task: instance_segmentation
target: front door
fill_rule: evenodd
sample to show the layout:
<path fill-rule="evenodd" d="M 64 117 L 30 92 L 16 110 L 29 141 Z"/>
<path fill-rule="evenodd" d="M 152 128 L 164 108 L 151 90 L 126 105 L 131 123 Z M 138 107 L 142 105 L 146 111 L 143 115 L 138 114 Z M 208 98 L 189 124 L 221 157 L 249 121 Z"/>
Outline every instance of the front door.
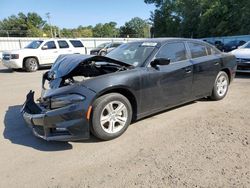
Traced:
<path fill-rule="evenodd" d="M 142 84 L 141 96 L 142 100 L 141 105 L 141 112 L 145 113 L 159 109 L 161 109 L 177 105 L 190 100 L 191 96 L 193 75 L 193 68 L 192 63 L 188 60 L 185 45 L 183 42 L 173 42 L 167 44 L 161 48 L 154 58 L 161 58 L 170 59 L 170 64 L 156 67 L 147 67 L 142 75 L 141 86 Z"/>
<path fill-rule="evenodd" d="M 49 41 L 45 43 L 41 48 L 40 60 L 40 64 L 41 64 L 45 65 L 54 63 L 58 56 L 59 55 L 57 46 L 56 45 L 54 41 Z"/>

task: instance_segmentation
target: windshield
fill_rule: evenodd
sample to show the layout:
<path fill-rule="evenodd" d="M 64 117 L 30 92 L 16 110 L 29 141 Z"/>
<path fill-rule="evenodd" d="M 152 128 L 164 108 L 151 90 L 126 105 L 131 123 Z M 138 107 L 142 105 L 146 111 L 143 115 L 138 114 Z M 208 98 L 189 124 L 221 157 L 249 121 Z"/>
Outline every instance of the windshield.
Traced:
<path fill-rule="evenodd" d="M 104 48 L 111 43 L 104 43 L 99 45 L 98 44 L 97 48 Z"/>
<path fill-rule="evenodd" d="M 132 42 L 134 43 L 129 43 L 121 45 L 117 48 L 113 50 L 105 56 L 128 64 L 130 64 L 134 66 L 138 66 L 142 65 L 145 61 L 151 54 L 155 48 L 155 47 L 157 44 L 158 43 L 150 42 Z"/>
<path fill-rule="evenodd" d="M 236 41 L 231 41 L 226 44 L 226 45 L 230 46 L 235 45 L 237 45 L 238 42 Z"/>
<path fill-rule="evenodd" d="M 34 49 L 40 48 L 38 47 L 44 42 L 41 40 L 36 40 L 38 41 L 34 41 L 27 45 L 25 48 Z"/>
<path fill-rule="evenodd" d="M 250 48 L 250 41 L 248 42 L 241 47 L 242 48 Z"/>

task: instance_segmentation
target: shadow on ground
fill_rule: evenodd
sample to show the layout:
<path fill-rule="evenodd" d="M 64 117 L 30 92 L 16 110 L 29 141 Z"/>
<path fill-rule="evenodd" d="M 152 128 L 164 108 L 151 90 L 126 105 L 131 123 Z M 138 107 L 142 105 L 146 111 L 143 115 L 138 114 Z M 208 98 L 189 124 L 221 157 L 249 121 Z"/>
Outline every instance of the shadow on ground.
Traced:
<path fill-rule="evenodd" d="M 67 150 L 72 149 L 72 145 L 66 142 L 48 142 L 41 139 L 37 138 L 33 135 L 31 130 L 26 124 L 23 119 L 21 114 L 20 113 L 21 105 L 16 105 L 18 106 L 10 106 L 7 111 L 4 118 L 4 123 L 5 127 L 3 135 L 5 139 L 9 139 L 12 143 L 29 147 L 42 151 L 52 151 L 50 152 L 56 151 Z"/>
<path fill-rule="evenodd" d="M 14 72 L 23 73 L 29 73 L 31 72 L 27 72 L 23 69 L 12 69 L 4 68 L 0 68 L 0 73 L 16 73 Z M 38 68 L 40 69 L 36 71 L 41 71 L 48 70 L 52 67 L 48 66 L 45 66 L 40 68 Z"/>
<path fill-rule="evenodd" d="M 15 72 L 11 69 L 0 69 L 0 73 L 10 73 Z"/>

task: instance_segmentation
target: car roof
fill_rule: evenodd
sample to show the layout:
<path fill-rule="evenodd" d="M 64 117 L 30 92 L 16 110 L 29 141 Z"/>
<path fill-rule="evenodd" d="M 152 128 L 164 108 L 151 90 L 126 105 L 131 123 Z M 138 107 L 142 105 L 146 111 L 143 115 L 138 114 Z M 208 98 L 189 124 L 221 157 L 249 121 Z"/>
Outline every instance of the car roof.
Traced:
<path fill-rule="evenodd" d="M 40 38 L 42 39 L 37 39 L 40 40 L 44 41 L 57 40 L 75 40 L 82 41 L 80 39 L 72 38 Z"/>
<path fill-rule="evenodd" d="M 205 43 L 205 42 L 199 39 L 183 38 L 177 38 L 171 37 L 173 38 L 152 38 L 144 39 L 136 41 L 134 42 L 150 42 L 165 43 L 171 41 L 190 41 L 194 42 Z"/>

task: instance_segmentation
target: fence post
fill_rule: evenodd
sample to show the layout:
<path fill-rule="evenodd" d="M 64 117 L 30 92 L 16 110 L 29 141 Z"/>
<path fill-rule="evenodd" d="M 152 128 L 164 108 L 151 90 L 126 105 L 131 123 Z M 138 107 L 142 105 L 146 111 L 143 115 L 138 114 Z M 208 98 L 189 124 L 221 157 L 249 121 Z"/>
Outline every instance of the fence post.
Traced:
<path fill-rule="evenodd" d="M 20 50 L 22 48 L 21 41 L 19 38 L 18 42 L 19 40 L 19 44 Z"/>

